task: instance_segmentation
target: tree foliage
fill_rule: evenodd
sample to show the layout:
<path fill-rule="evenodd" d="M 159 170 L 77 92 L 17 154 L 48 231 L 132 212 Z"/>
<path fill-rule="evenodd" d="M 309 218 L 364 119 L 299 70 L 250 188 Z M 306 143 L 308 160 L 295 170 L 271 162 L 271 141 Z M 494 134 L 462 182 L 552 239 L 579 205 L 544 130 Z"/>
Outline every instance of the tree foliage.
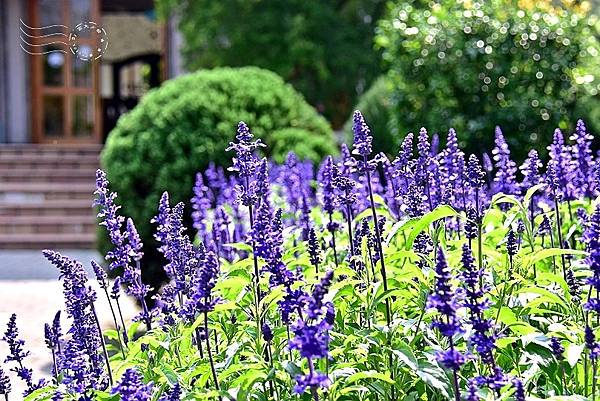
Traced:
<path fill-rule="evenodd" d="M 594 127 L 597 123 L 590 114 L 598 107 L 597 95 L 600 88 L 598 30 L 597 17 L 586 15 L 582 9 L 573 7 L 554 8 L 547 2 L 532 2 L 507 0 L 467 1 L 444 0 L 437 2 L 407 1 L 390 1 L 386 17 L 380 21 L 376 41 L 384 50 L 384 58 L 390 68 L 390 74 L 394 87 L 394 124 L 401 133 L 418 130 L 421 125 L 445 133 L 451 126 L 459 131 L 475 133 L 467 141 L 467 151 L 476 152 L 491 146 L 490 135 L 497 123 L 502 127 L 509 141 L 518 146 L 518 158 L 524 158 L 524 150 L 537 142 L 547 143 L 555 127 L 567 128 L 567 118 L 577 112 Z"/>
<path fill-rule="evenodd" d="M 184 38 L 183 54 L 189 70 L 222 66 L 236 66 L 255 65 L 276 72 L 303 94 L 307 100 L 328 118 L 336 128 L 342 125 L 357 97 L 380 72 L 380 54 L 373 49 L 374 28 L 384 9 L 384 0 L 266 0 L 258 1 L 236 0 L 156 0 L 157 8 L 162 15 L 174 14 L 179 17 L 179 26 Z"/>

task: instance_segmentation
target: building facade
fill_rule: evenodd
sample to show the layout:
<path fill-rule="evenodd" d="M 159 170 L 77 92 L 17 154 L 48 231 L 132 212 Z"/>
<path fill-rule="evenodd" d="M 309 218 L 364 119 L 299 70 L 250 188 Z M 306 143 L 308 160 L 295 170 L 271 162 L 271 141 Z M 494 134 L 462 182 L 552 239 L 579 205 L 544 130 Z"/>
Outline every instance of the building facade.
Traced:
<path fill-rule="evenodd" d="M 165 79 L 180 73 L 179 45 L 180 39 L 173 21 L 159 22 L 155 15 L 152 0 L 2 0 L 0 4 L 0 143 L 81 144 L 101 144 L 122 114 L 134 107 L 147 90 L 158 85 Z"/>

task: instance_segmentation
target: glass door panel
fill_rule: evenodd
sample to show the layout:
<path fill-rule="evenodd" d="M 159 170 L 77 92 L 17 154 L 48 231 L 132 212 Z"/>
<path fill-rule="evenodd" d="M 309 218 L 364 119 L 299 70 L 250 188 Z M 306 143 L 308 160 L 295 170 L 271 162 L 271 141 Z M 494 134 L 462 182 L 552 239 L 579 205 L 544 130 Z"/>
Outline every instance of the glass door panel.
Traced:
<path fill-rule="evenodd" d="M 99 0 L 28 0 L 33 4 L 29 26 L 36 27 L 57 25 L 51 30 L 59 35 L 40 36 L 34 40 L 46 54 L 32 57 L 32 86 L 34 139 L 38 142 L 65 143 L 75 142 L 80 143 L 100 143 L 99 111 L 97 106 L 98 96 L 98 78 L 99 60 L 82 60 L 81 54 L 72 54 L 68 36 L 71 30 L 77 32 L 76 41 L 77 51 L 92 51 L 96 45 L 90 35 L 85 34 L 90 32 L 80 28 L 90 22 L 100 24 Z"/>

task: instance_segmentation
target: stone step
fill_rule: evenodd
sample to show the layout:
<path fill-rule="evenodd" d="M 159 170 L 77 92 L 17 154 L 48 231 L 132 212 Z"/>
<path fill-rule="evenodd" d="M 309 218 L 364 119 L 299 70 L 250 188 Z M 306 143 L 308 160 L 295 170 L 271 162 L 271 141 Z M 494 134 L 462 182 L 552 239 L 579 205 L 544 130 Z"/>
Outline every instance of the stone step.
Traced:
<path fill-rule="evenodd" d="M 0 216 L 0 234 L 51 234 L 55 233 L 60 234 L 94 234 L 96 229 L 96 222 L 93 218 L 93 215 L 65 215 L 63 216 Z"/>
<path fill-rule="evenodd" d="M 99 155 L 102 149 L 102 145 L 92 144 L 70 145 L 56 145 L 46 144 L 42 145 L 22 144 L 3 144 L 0 148 L 0 157 L 7 155 L 41 155 L 48 154 L 52 155 L 61 154 L 96 155 Z"/>
<path fill-rule="evenodd" d="M 5 182 L 13 182 L 17 183 L 28 182 L 67 182 L 71 183 L 76 182 L 89 182 L 94 180 L 96 168 L 92 167 L 83 167 L 75 169 L 57 168 L 51 169 L 35 167 L 37 168 L 22 168 L 0 169 L 0 183 Z"/>
<path fill-rule="evenodd" d="M 66 200 L 61 199 L 57 200 L 50 200 L 31 202 L 0 202 L 0 216 L 52 216 L 79 215 L 92 216 L 95 214 L 92 205 L 92 201 L 87 199 L 78 199 Z"/>
<path fill-rule="evenodd" d="M 15 202 L 19 201 L 28 202 L 62 199 L 70 200 L 75 199 L 87 199 L 91 202 L 93 198 L 93 193 L 95 189 L 93 181 L 88 183 L 0 183 L 0 202 Z"/>
<path fill-rule="evenodd" d="M 54 233 L 50 234 L 0 234 L 0 249 L 30 249 L 34 250 L 53 249 L 93 249 L 95 242 L 95 234 L 86 233 L 80 234 L 59 234 Z"/>
<path fill-rule="evenodd" d="M 100 165 L 98 155 L 91 154 L 87 155 L 69 154 L 40 154 L 42 155 L 26 154 L 22 155 L 16 154 L 0 155 L 0 169 L 38 168 L 47 168 L 51 169 L 56 168 L 96 168 Z"/>

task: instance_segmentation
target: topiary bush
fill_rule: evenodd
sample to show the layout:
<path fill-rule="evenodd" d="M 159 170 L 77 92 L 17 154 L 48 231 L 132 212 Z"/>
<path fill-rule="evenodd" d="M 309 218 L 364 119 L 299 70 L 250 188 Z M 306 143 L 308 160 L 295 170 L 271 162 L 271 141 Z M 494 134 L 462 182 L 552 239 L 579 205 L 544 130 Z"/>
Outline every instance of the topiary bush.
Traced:
<path fill-rule="evenodd" d="M 229 165 L 232 155 L 224 150 L 234 137 L 237 122 L 242 119 L 252 127 L 255 136 L 274 146 L 265 148 L 264 153 L 279 161 L 292 149 L 302 157 L 319 160 L 325 155 L 336 151 L 334 136 L 328 123 L 293 88 L 273 72 L 253 67 L 204 70 L 171 80 L 146 95 L 137 107 L 120 119 L 115 129 L 109 135 L 100 159 L 109 179 L 116 183 L 115 189 L 123 206 L 122 212 L 138 222 L 140 234 L 146 245 L 146 265 L 151 266 L 156 254 L 149 250 L 153 247 L 150 220 L 155 213 L 157 203 L 163 191 L 168 191 L 173 202 L 190 201 L 195 173 L 205 169 L 210 160 L 218 165 Z M 105 250 L 105 233 L 99 233 L 99 249 Z M 145 277 L 150 282 L 157 282 L 151 277 Z M 151 276 L 155 269 L 146 269 Z"/>
<path fill-rule="evenodd" d="M 516 159 L 523 160 L 529 147 L 550 142 L 555 126 L 571 131 L 568 121 L 575 113 L 590 122 L 592 130 L 598 128 L 591 112 L 598 108 L 600 47 L 597 39 L 600 26 L 597 16 L 587 14 L 583 6 L 554 6 L 551 1 L 521 2 L 510 0 L 468 1 L 444 0 L 433 2 L 396 0 L 389 3 L 388 14 L 379 24 L 376 44 L 384 49 L 384 55 L 394 87 L 394 124 L 402 135 L 425 126 L 438 132 L 446 132 L 451 126 L 459 132 L 470 132 L 464 143 L 468 152 L 478 153 L 490 147 L 495 125 L 501 126 L 514 149 Z"/>

